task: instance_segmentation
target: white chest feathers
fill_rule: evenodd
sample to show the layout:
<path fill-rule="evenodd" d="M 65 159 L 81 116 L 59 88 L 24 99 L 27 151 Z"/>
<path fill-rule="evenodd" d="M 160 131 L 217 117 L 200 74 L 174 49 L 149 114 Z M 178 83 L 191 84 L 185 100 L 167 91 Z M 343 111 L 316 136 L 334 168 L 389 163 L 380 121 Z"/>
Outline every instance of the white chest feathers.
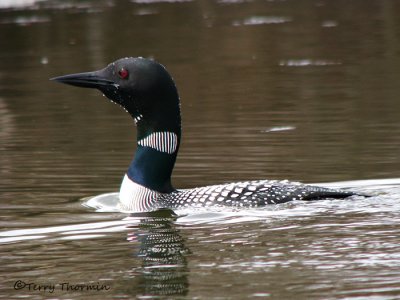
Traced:
<path fill-rule="evenodd" d="M 125 174 L 123 181 L 120 188 L 119 197 L 119 210 L 126 212 L 144 212 L 154 210 L 160 197 L 161 197 L 165 194 L 154 191 L 134 182 Z"/>

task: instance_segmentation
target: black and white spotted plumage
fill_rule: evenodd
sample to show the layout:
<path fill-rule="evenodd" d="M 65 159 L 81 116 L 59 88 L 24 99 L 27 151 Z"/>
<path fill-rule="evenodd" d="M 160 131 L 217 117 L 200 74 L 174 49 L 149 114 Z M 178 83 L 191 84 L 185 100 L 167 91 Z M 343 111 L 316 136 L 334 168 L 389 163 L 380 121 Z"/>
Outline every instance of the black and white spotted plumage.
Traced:
<path fill-rule="evenodd" d="M 179 190 L 170 195 L 172 199 L 166 199 L 166 201 L 176 203 L 177 206 L 188 206 L 192 203 L 202 206 L 210 206 L 215 205 L 237 207 L 258 207 L 270 204 L 276 204 L 283 203 L 294 200 L 302 200 L 317 199 L 320 195 L 326 199 L 329 191 L 330 197 L 334 198 L 338 195 L 343 196 L 343 191 L 339 192 L 334 190 L 318 187 L 306 185 L 295 182 L 271 180 L 258 180 L 256 181 L 248 181 L 209 186 L 191 189 Z"/>

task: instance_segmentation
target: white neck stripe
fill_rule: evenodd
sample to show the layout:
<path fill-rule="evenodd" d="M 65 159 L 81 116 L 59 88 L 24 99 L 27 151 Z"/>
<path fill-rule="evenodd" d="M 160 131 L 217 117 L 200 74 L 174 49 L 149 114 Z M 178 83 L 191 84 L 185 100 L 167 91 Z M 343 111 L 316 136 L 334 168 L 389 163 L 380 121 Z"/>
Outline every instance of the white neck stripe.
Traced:
<path fill-rule="evenodd" d="M 148 136 L 138 141 L 138 144 L 145 147 L 149 147 L 154 149 L 158 151 L 170 154 L 174 153 L 176 151 L 178 143 L 178 138 L 176 134 L 172 132 L 154 132 Z"/>

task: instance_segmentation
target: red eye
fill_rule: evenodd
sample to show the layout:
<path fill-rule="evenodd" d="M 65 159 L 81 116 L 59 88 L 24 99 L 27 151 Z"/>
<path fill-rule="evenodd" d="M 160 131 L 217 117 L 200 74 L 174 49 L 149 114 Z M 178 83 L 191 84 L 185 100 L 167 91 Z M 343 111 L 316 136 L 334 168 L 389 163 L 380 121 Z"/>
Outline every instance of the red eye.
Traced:
<path fill-rule="evenodd" d="M 129 72 L 125 69 L 123 68 L 119 70 L 118 73 L 120 77 L 120 78 L 124 79 L 128 78 L 129 74 Z"/>

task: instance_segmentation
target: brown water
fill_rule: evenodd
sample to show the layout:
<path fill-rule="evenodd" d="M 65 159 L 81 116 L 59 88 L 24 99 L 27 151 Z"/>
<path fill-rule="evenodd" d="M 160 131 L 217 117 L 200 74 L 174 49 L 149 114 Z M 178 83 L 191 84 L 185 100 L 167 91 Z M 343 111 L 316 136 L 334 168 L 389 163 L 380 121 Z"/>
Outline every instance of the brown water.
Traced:
<path fill-rule="evenodd" d="M 163 296 L 182 299 L 400 299 L 400 121 L 400 21 L 400 4 L 397 0 L 331 1 L 250 1 L 232 0 L 210 1 L 173 1 L 145 0 L 121 1 L 41 1 L 23 7 L 23 1 L 14 1 L 14 7 L 9 8 L 0 0 L 0 239 L 1 246 L 0 299 L 124 299 Z M 230 211 L 180 211 L 177 218 L 169 215 L 135 218 L 107 209 L 100 212 L 83 205 L 82 198 L 117 191 L 135 148 L 135 129 L 129 116 L 96 92 L 59 85 L 47 80 L 58 75 L 98 69 L 118 58 L 127 56 L 153 57 L 165 65 L 174 77 L 180 91 L 183 117 L 183 142 L 174 173 L 174 186 L 184 188 L 240 180 L 270 178 L 319 182 L 369 193 L 374 197 L 343 201 L 295 202 L 256 210 Z M 358 179 L 354 182 L 328 183 Z"/>

